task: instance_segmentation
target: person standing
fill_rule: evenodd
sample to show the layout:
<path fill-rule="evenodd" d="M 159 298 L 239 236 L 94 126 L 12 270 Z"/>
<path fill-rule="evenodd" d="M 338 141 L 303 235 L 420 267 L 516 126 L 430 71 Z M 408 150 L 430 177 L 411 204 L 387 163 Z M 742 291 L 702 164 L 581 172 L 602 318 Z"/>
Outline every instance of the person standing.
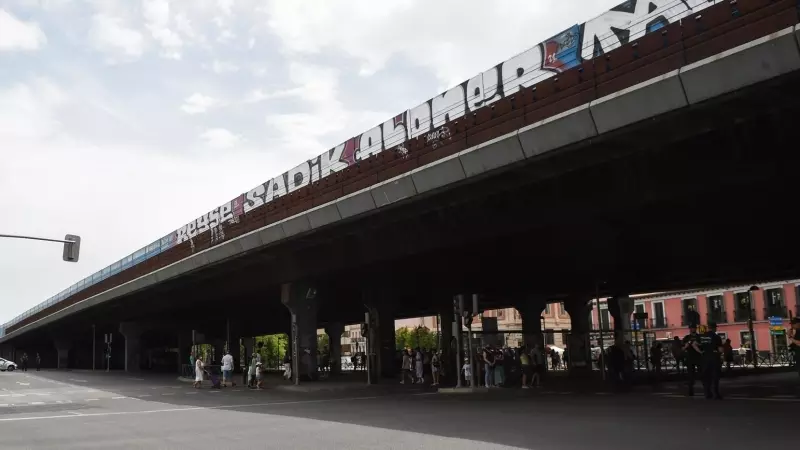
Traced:
<path fill-rule="evenodd" d="M 432 386 L 438 386 L 439 382 L 441 361 L 441 350 L 436 350 L 438 351 L 434 352 L 431 358 L 431 371 L 433 380 L 432 382 Z"/>
<path fill-rule="evenodd" d="M 404 350 L 402 355 L 401 378 L 401 384 L 405 384 L 406 376 L 407 374 L 411 380 L 413 385 L 413 375 L 411 375 L 411 359 L 410 350 Z"/>
<path fill-rule="evenodd" d="M 194 354 L 190 352 L 189 359 L 189 366 L 187 371 L 189 376 L 194 375 L 196 359 Z"/>
<path fill-rule="evenodd" d="M 713 399 L 722 400 L 719 390 L 719 385 L 721 373 L 721 357 L 723 350 L 723 343 L 716 331 L 716 323 L 709 323 L 707 331 L 700 336 L 700 347 L 702 358 L 702 382 L 706 399 Z"/>
<path fill-rule="evenodd" d="M 230 382 L 232 387 L 236 385 L 232 378 L 234 362 L 233 356 L 229 353 L 231 352 L 226 352 L 222 359 L 223 384 L 222 385 L 223 387 L 227 387 L 227 383 Z"/>
<path fill-rule="evenodd" d="M 485 387 L 490 388 L 494 386 L 494 374 L 495 358 L 493 350 L 488 344 L 483 350 L 482 354 L 482 358 L 485 364 L 484 368 L 485 372 Z"/>
<path fill-rule="evenodd" d="M 41 363 L 41 357 L 39 353 L 37 352 L 35 357 L 36 363 L 36 370 L 39 371 L 40 371 Z"/>
<path fill-rule="evenodd" d="M 690 324 L 689 328 L 690 332 L 683 340 L 683 354 L 688 376 L 688 389 L 687 396 L 694 396 L 694 387 L 698 372 L 698 368 L 701 357 L 701 349 L 699 343 L 699 337 L 696 324 Z"/>
<path fill-rule="evenodd" d="M 28 356 L 26 352 L 23 352 L 21 359 L 21 363 L 22 371 L 25 372 L 27 371 L 28 361 Z"/>
<path fill-rule="evenodd" d="M 794 353 L 794 357 L 795 367 L 798 372 L 798 375 L 800 375 L 800 318 L 795 317 L 791 319 L 790 325 L 791 327 L 788 332 L 788 346 L 790 350 Z"/>
<path fill-rule="evenodd" d="M 415 351 L 415 372 L 416 378 L 415 383 L 424 384 L 425 379 L 424 376 L 424 363 L 423 365 L 424 357 L 421 350 L 418 346 Z"/>

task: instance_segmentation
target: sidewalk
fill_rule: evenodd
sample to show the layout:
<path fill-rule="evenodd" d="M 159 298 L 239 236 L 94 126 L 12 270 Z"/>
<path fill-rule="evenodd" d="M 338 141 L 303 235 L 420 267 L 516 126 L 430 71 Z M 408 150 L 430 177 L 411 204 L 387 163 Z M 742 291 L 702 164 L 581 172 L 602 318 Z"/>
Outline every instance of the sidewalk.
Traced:
<path fill-rule="evenodd" d="M 356 391 L 385 392 L 415 392 L 435 392 L 437 388 L 424 385 L 399 384 L 399 379 L 381 379 L 379 384 L 368 385 L 365 377 L 360 374 L 343 374 L 330 378 L 326 378 L 316 381 L 301 381 L 299 386 L 278 376 L 267 376 L 264 381 L 264 390 L 275 390 L 287 392 L 306 393 Z M 242 374 L 235 374 L 233 380 L 238 387 L 242 387 Z M 179 381 L 186 383 L 194 383 L 194 378 L 178 377 Z M 201 387 L 210 388 L 211 382 L 207 379 L 202 382 Z"/>

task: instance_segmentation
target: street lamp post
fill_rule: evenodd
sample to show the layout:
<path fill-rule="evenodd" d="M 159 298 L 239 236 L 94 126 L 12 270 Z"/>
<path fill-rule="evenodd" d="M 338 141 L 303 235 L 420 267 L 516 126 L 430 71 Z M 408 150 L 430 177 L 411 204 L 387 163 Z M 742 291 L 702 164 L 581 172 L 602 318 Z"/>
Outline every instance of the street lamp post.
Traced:
<path fill-rule="evenodd" d="M 754 317 L 753 318 L 754 304 L 753 300 L 754 292 L 759 290 L 758 286 L 751 286 L 748 291 L 749 295 L 748 316 L 749 317 L 748 324 L 748 331 L 750 338 L 752 357 L 754 369 L 757 369 L 758 365 L 758 360 L 756 344 L 753 325 Z"/>

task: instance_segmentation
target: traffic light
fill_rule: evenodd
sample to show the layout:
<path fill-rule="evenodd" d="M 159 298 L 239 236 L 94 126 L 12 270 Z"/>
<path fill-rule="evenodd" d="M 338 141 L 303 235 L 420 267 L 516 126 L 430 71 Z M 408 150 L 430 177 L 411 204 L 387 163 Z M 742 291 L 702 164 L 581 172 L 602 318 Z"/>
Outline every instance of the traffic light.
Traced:
<path fill-rule="evenodd" d="M 64 239 L 65 241 L 63 249 L 63 260 L 69 262 L 77 262 L 79 258 L 80 246 L 81 237 L 76 235 L 67 234 Z"/>

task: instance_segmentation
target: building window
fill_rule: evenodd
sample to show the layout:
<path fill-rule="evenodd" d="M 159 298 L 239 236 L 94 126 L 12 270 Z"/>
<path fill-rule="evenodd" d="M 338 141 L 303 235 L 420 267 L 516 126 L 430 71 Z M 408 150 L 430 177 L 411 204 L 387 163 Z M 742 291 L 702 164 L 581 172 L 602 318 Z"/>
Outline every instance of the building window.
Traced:
<path fill-rule="evenodd" d="M 504 320 L 505 318 L 505 309 L 498 309 L 500 310 L 496 310 L 496 316 L 498 319 L 499 320 Z"/>
<path fill-rule="evenodd" d="M 546 315 L 550 315 L 551 313 L 551 307 L 549 303 L 545 305 L 545 313 Z"/>
<path fill-rule="evenodd" d="M 723 295 L 712 295 L 707 297 L 707 305 L 708 317 L 707 319 L 709 323 L 713 322 L 718 323 L 727 323 L 727 317 L 725 309 L 724 300 Z"/>
<path fill-rule="evenodd" d="M 750 337 L 749 332 L 745 330 L 739 332 L 740 338 L 740 347 L 745 347 L 749 349 L 751 348 Z M 756 349 L 758 345 L 757 336 L 755 341 Z"/>
<path fill-rule="evenodd" d="M 768 289 L 764 291 L 765 304 L 764 311 L 764 319 L 768 319 L 770 317 L 779 317 L 784 318 L 788 316 L 782 288 L 776 288 L 772 289 Z"/>
<path fill-rule="evenodd" d="M 735 305 L 734 320 L 737 322 L 745 322 L 749 320 L 751 311 L 750 302 L 750 292 L 739 292 L 734 295 Z"/>
<path fill-rule="evenodd" d="M 697 314 L 697 302 L 696 298 L 682 299 L 682 318 L 681 323 L 683 326 L 687 326 L 698 319 Z"/>
<path fill-rule="evenodd" d="M 555 345 L 554 334 L 553 332 L 546 332 L 548 333 L 544 333 L 545 346 L 546 345 Z"/>
<path fill-rule="evenodd" d="M 565 303 L 564 302 L 560 302 L 559 305 L 559 310 L 561 315 L 566 315 L 568 314 L 565 307 Z"/>
<path fill-rule="evenodd" d="M 637 323 L 639 331 L 647 327 L 647 319 L 643 318 L 637 319 L 635 315 L 633 321 Z M 645 308 L 644 304 L 634 304 L 634 314 L 645 314 Z"/>
<path fill-rule="evenodd" d="M 663 302 L 653 302 L 653 312 L 654 317 L 651 318 L 652 328 L 667 328 L 666 319 L 664 310 L 664 306 Z"/>
<path fill-rule="evenodd" d="M 608 310 L 606 309 L 601 309 L 600 312 L 600 326 L 601 330 L 609 330 L 610 328 L 610 315 Z"/>

